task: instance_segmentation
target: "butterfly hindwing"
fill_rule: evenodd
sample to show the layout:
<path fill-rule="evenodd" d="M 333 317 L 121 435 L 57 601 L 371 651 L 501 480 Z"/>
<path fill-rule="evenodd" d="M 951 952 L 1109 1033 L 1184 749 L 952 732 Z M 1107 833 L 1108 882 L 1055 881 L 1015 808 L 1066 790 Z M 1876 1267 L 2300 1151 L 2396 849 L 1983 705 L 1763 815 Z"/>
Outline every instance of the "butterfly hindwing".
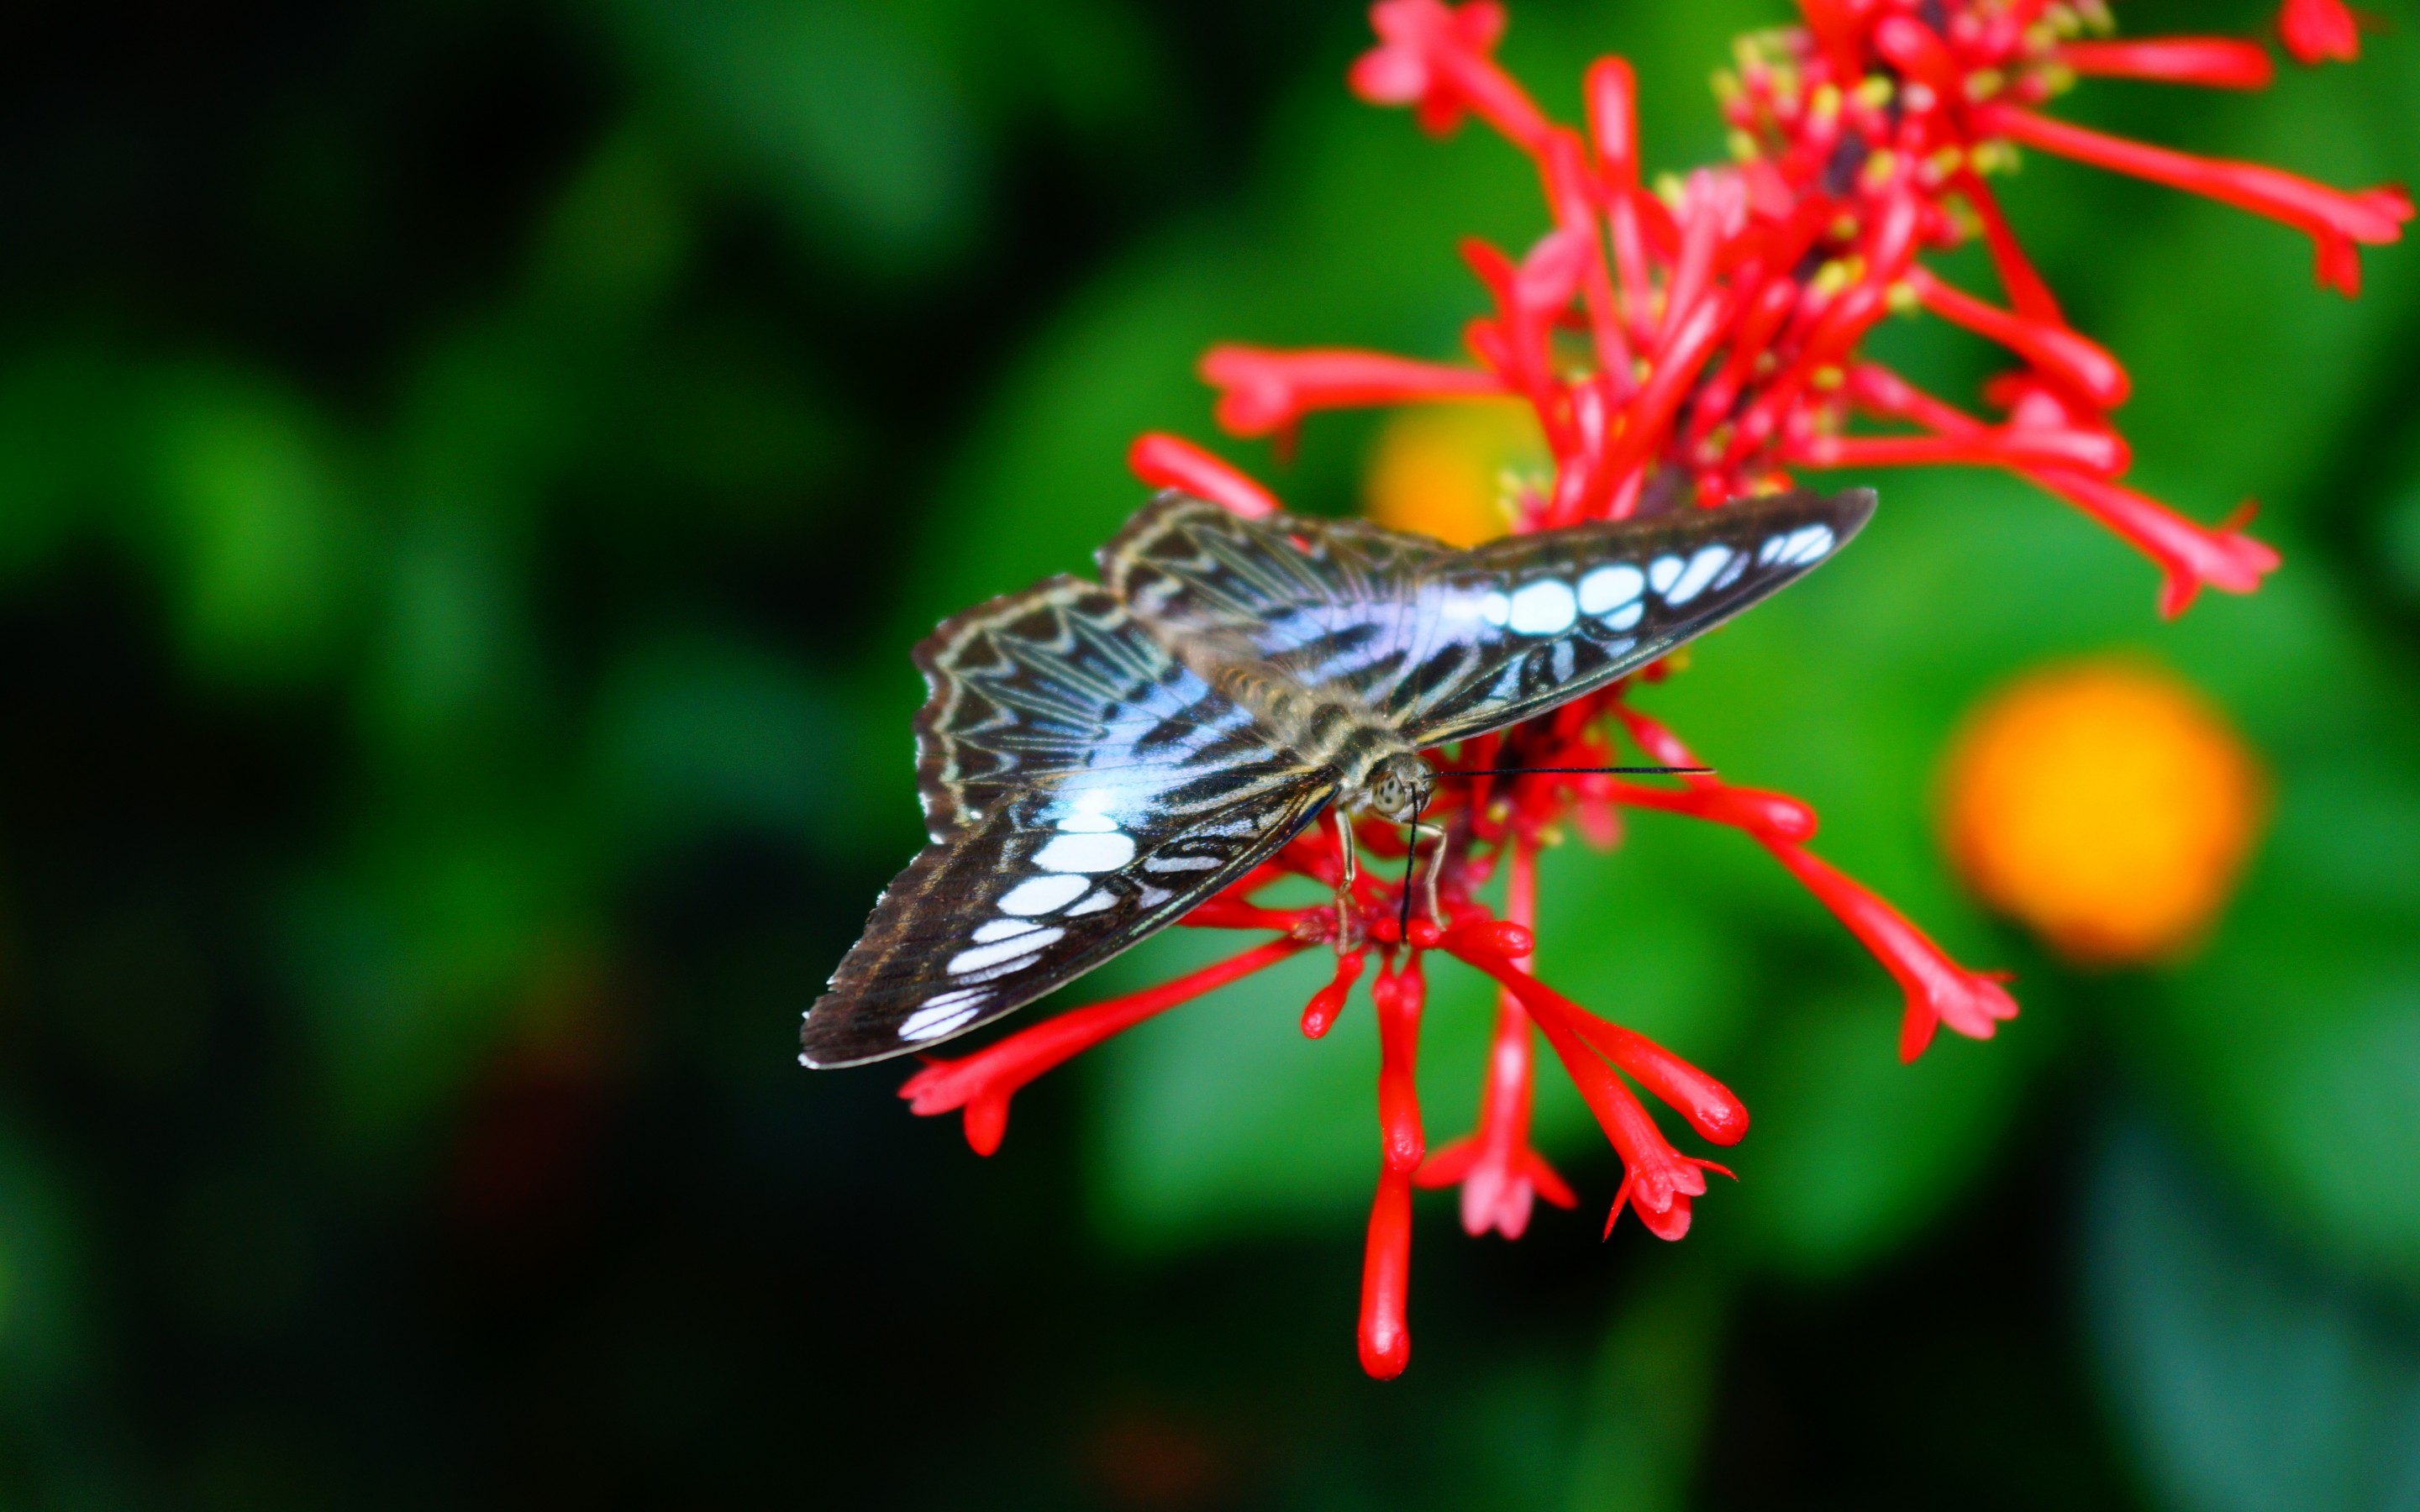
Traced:
<path fill-rule="evenodd" d="M 811 1064 L 849 1064 L 939 1041 L 1029 1002 L 1154 932 L 1285 841 L 1328 795 L 1334 778 L 1266 741 L 1249 716 L 1170 655 L 1107 588 L 1061 577 L 953 617 L 915 650 L 932 694 L 917 719 L 920 783 L 933 841 L 892 885 L 806 1022 L 802 1042 Z"/>
<path fill-rule="evenodd" d="M 1249 716 L 1169 656 L 1136 622 L 1121 600 L 1103 586 L 1063 575 L 954 616 L 916 647 L 912 656 L 928 682 L 929 699 L 916 719 L 920 793 L 933 841 L 980 826 L 992 810 L 1013 794 L 1074 774 L 1136 765 L 1214 764 L 1224 754 L 1256 754 Z"/>
<path fill-rule="evenodd" d="M 1424 570 L 1410 597 L 1417 630 L 1409 665 L 1378 705 L 1407 741 L 1422 748 L 1483 733 L 1541 713 L 1642 667 L 1763 599 L 1824 561 L 1860 529 L 1874 508 L 1869 489 L 1826 497 L 1801 490 L 1704 510 L 1689 509 L 1644 520 L 1606 522 L 1510 537 L 1440 560 Z"/>
<path fill-rule="evenodd" d="M 1127 768 L 1117 780 L 1064 781 L 1019 793 L 974 826 L 927 847 L 892 885 L 802 1026 L 802 1060 L 816 1068 L 857 1064 L 935 1044 L 1009 1012 L 1094 967 L 1167 924 L 1279 849 L 1316 814 L 1335 789 L 1332 773 L 1266 761 L 1216 768 Z"/>

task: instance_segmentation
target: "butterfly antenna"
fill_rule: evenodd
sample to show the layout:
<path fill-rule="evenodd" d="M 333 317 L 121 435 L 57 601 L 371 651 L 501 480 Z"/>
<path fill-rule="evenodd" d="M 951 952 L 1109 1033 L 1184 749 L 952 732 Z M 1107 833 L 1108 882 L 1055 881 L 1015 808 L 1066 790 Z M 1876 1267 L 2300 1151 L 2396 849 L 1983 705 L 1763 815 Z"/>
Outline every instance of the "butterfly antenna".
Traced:
<path fill-rule="evenodd" d="M 1470 777 L 1506 775 L 1564 774 L 1678 775 L 1711 775 L 1715 768 L 1704 766 L 1649 765 L 1645 766 L 1531 766 L 1467 769 L 1448 769 L 1437 773 L 1442 777 Z"/>

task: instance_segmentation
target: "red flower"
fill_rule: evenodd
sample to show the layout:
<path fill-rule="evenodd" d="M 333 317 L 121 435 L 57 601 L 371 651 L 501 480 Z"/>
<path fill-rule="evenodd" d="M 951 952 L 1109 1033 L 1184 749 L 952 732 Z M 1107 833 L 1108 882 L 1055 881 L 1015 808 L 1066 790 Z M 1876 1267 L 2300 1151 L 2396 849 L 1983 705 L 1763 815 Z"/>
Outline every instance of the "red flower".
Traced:
<path fill-rule="evenodd" d="M 2279 18 L 2280 34 L 2288 51 L 2302 63 L 2312 66 L 2327 59 L 2350 62 L 2357 59 L 2360 51 L 2354 14 L 2339 0 L 2287 0 Z"/>
<path fill-rule="evenodd" d="M 1359 351 L 1216 347 L 1201 363 L 1229 432 L 1285 440 L 1307 413 L 1329 408 L 1518 396 L 1532 409 L 1555 463 L 1551 482 L 1514 500 L 1518 530 L 1725 501 L 1786 485 L 1790 469 L 1955 464 L 2009 469 L 2094 517 L 2161 567 L 2163 613 L 2180 614 L 2201 588 L 2251 593 L 2279 558 L 2232 523 L 2202 527 L 2122 484 L 2132 455 L 2111 418 L 2132 388 L 2119 358 L 2068 323 L 1987 186 L 2015 142 L 2211 196 L 2280 221 L 2313 239 L 2322 285 L 2353 293 L 2361 246 L 2396 242 L 2413 209 L 2400 189 L 2343 193 L 2257 164 L 2204 159 L 2075 127 L 2040 109 L 2082 75 L 2257 89 L 2273 71 L 2255 45 L 2212 38 L 2119 42 L 2064 39 L 2044 0 L 1800 0 L 1804 28 L 1747 38 L 1717 87 L 1741 161 L 1652 193 L 1639 183 L 1634 77 L 1620 58 L 1590 69 L 1587 133 L 1550 120 L 1492 57 L 1506 17 L 1491 1 L 1383 0 L 1371 12 L 1379 41 L 1350 71 L 1355 92 L 1442 131 L 1476 116 L 1534 163 L 1550 226 L 1519 256 L 1474 240 L 1462 251 L 1488 295 L 1462 365 Z M 1340 887 L 1343 857 L 1324 825 L 1191 914 L 1189 926 L 1264 932 L 1264 943 L 1171 983 L 1060 1016 L 957 1060 L 932 1062 L 902 1088 L 919 1114 L 962 1110 L 976 1150 L 997 1148 L 1014 1091 L 1053 1065 L 1134 1023 L 1347 931 L 1357 942 L 1304 1011 L 1304 1034 L 1325 1036 L 1374 954 L 1381 1163 L 1368 1235 L 1359 1338 L 1364 1368 L 1389 1377 L 1406 1365 L 1411 1196 L 1414 1186 L 1459 1185 L 1465 1229 L 1519 1236 L 1538 1197 L 1570 1207 L 1576 1196 L 1528 1143 L 1536 1030 L 1573 1080 L 1625 1167 L 1606 1227 L 1627 1207 L 1659 1238 L 1682 1238 L 1714 1163 L 1674 1148 L 1634 1086 L 1719 1147 L 1747 1133 L 1747 1110 L 1714 1077 L 1573 1002 L 1531 973 L 1538 848 L 1565 825 L 1610 843 L 1620 808 L 1655 809 L 1735 827 L 1770 853 L 1878 959 L 1903 990 L 1900 1055 L 1913 1059 L 1941 1027 L 1985 1040 L 2017 1011 L 1999 976 L 1959 966 L 1910 919 L 1809 850 L 1816 816 L 1798 800 L 1695 774 L 1671 787 L 1600 774 L 1528 772 L 1445 781 L 1430 814 L 1449 834 L 1435 871 L 1445 925 L 1407 909 L 1388 869 L 1364 868 L 1337 905 L 1274 907 L 1264 895 L 1289 877 Z M 1477 1131 L 1428 1152 L 1414 1081 L 1428 953 L 1439 949 L 1491 976 L 1501 989 Z M 1443 770 L 1606 766 L 1619 738 L 1661 765 L 1701 765 L 1679 737 L 1629 702 L 1641 676 L 1434 759 Z M 1985 388 L 1988 420 L 1925 393 L 1861 355 L 1865 333 L 1893 310 L 1937 316 L 2005 349 L 2014 366 Z M 1155 433 L 1132 449 L 1137 474 L 1259 516 L 1276 507 L 1269 491 L 1201 448 Z M 2280 25 L 2298 57 L 2352 55 L 2350 19 L 2335 0 L 2293 0 Z M 1972 235 L 1983 239 L 2002 290 L 2000 301 L 1947 284 L 1922 259 Z M 1373 825 L 1361 842 L 1400 856 L 1400 836 Z M 1500 910 L 1479 895 L 1505 871 Z"/>

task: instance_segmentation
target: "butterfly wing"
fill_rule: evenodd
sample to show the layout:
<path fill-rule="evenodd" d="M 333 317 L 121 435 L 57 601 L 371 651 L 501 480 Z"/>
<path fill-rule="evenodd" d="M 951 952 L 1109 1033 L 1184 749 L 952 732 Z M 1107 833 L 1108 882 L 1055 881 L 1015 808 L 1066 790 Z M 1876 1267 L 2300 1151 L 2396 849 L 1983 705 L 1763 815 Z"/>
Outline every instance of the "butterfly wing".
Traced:
<path fill-rule="evenodd" d="M 1167 639 L 1209 638 L 1242 655 L 1271 663 L 1312 688 L 1344 692 L 1373 705 L 1406 665 L 1419 630 L 1413 594 L 1423 573 L 1458 554 L 1441 542 L 1358 521 L 1282 515 L 1248 520 L 1219 506 L 1172 492 L 1155 498 L 1097 554 L 1104 582 Z"/>
<path fill-rule="evenodd" d="M 921 783 L 933 841 L 886 891 L 802 1028 L 803 1058 L 813 1066 L 852 1065 L 939 1042 L 1031 1002 L 1171 922 L 1285 843 L 1333 793 L 1334 776 L 1269 743 L 1247 715 L 1171 657 L 1101 586 L 1061 578 L 953 618 L 916 650 L 933 692 L 918 721 Z"/>
<path fill-rule="evenodd" d="M 817 1068 L 858 1064 L 928 1046 L 1006 1014 L 1092 969 L 1175 919 L 1280 848 L 1317 813 L 1335 788 L 1330 773 L 1300 770 L 1250 780 L 1234 774 L 1200 775 L 1175 784 L 1084 790 L 1142 803 L 1110 827 L 1094 827 L 1105 810 L 1072 807 L 1064 790 L 1019 795 L 974 828 L 924 849 L 881 897 L 862 934 L 804 1020 L 802 1061 Z"/>
<path fill-rule="evenodd" d="M 1500 729 L 1586 693 L 1652 661 L 1774 594 L 1827 559 L 1863 526 L 1875 505 L 1870 489 L 1825 497 L 1803 490 L 1638 520 L 1598 523 L 1510 537 L 1427 564 L 1410 594 L 1416 637 L 1410 655 L 1384 689 L 1378 706 L 1415 746 L 1434 746 Z"/>

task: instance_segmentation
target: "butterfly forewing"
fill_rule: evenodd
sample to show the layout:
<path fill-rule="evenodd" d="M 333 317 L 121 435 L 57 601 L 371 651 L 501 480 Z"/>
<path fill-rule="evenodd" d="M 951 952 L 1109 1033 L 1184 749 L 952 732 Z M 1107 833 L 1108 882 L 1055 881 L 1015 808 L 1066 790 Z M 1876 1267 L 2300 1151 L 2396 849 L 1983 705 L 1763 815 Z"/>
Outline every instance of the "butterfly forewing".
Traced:
<path fill-rule="evenodd" d="M 1142 805 L 1112 824 L 1102 810 L 1071 806 L 1058 793 L 1019 796 L 971 831 L 926 848 L 886 892 L 802 1028 L 802 1055 L 810 1066 L 833 1067 L 877 1059 L 950 1039 L 1024 1005 L 1105 962 L 1177 918 L 1286 843 L 1334 791 L 1328 773 L 1297 771 L 1198 775 L 1174 787 L 1117 789 Z"/>
<path fill-rule="evenodd" d="M 1371 703 L 1370 689 L 1390 685 L 1405 664 L 1420 627 L 1411 594 L 1422 572 L 1458 554 L 1439 542 L 1362 522 L 1282 515 L 1249 520 L 1202 501 L 1167 493 L 1147 505 L 1098 555 L 1104 580 L 1163 639 L 1209 640 L 1279 669 L 1312 690 Z"/>
<path fill-rule="evenodd" d="M 1871 491 L 1854 490 L 1827 498 L 1802 490 L 1706 510 L 1691 509 L 1648 520 L 1609 522 L 1506 538 L 1431 564 L 1408 597 L 1417 627 L 1408 667 L 1382 692 L 1377 705 L 1409 743 L 1426 748 L 1499 729 L 1569 701 L 1653 661 L 1787 585 L 1826 559 L 1861 528 L 1874 507 Z"/>

